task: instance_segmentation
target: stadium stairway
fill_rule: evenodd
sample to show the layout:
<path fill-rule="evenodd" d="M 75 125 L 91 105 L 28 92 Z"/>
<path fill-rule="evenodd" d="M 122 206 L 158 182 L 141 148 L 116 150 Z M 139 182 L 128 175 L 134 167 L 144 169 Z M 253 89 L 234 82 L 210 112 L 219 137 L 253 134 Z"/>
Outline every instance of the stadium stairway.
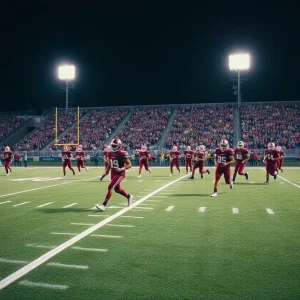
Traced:
<path fill-rule="evenodd" d="M 168 123 L 160 140 L 157 145 L 157 149 L 161 149 L 164 148 L 165 145 L 169 134 L 171 129 L 176 115 L 178 111 L 177 107 L 176 109 L 175 107 L 169 119 Z"/>
<path fill-rule="evenodd" d="M 233 132 L 233 145 L 229 145 L 234 148 L 241 139 L 241 132 L 240 111 L 236 106 L 234 109 L 234 120 L 233 125 L 234 129 Z"/>
<path fill-rule="evenodd" d="M 129 112 L 119 125 L 111 134 L 108 139 L 104 141 L 105 146 L 106 145 L 116 136 L 117 136 L 118 132 L 120 132 L 121 131 L 123 127 L 127 122 L 130 118 L 132 114 L 134 111 L 134 109 L 131 109 Z"/>

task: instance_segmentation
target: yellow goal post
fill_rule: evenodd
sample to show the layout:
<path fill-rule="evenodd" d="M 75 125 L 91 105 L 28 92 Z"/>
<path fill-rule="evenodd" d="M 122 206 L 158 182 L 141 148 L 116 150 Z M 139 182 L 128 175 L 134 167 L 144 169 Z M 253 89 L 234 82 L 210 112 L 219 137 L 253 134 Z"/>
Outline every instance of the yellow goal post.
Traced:
<path fill-rule="evenodd" d="M 56 106 L 55 111 L 55 144 L 53 145 L 58 146 L 78 146 L 80 143 L 80 109 L 78 106 L 77 111 L 77 143 L 75 144 L 68 143 L 64 143 L 62 144 L 58 143 L 58 109 Z"/>

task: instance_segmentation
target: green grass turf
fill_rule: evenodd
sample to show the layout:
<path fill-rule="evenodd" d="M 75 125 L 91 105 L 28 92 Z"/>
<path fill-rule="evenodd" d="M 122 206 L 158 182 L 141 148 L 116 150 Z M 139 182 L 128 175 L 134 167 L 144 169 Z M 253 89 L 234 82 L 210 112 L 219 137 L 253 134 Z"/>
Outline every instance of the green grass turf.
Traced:
<path fill-rule="evenodd" d="M 134 227 L 115 227 L 106 225 L 95 231 L 94 234 L 123 236 L 119 238 L 86 237 L 72 246 L 107 249 L 107 252 L 87 252 L 69 248 L 52 257 L 49 262 L 90 266 L 87 270 L 50 267 L 45 263 L 0 291 L 0 299 L 300 299 L 300 239 L 299 235 L 300 221 L 300 174 L 299 169 L 286 169 L 275 182 L 272 177 L 268 186 L 264 185 L 265 175 L 263 169 L 249 169 L 250 175 L 249 182 L 238 175 L 233 191 L 221 181 L 218 198 L 211 198 L 214 176 L 205 174 L 202 180 L 198 174 L 193 181 L 183 178 L 152 197 L 139 206 L 153 208 L 141 210 L 131 209 L 123 216 L 136 216 L 144 218 L 115 218 L 110 224 L 132 225 Z M 90 217 L 89 215 L 113 215 L 126 206 L 126 199 L 114 193 L 109 205 L 122 207 L 108 209 L 103 213 L 90 209 L 94 204 L 102 202 L 107 189 L 108 180 L 99 183 L 98 175 L 103 173 L 103 168 L 92 168 L 81 176 L 72 176 L 69 171 L 67 179 L 60 179 L 61 168 L 14 168 L 12 176 L 0 176 L 0 196 L 21 191 L 54 185 L 47 188 L 0 198 L 0 202 L 11 201 L 0 205 L 0 259 L 32 261 L 51 250 L 44 248 L 26 247 L 27 244 L 57 246 L 72 238 L 72 236 L 52 235 L 51 232 L 81 233 L 92 225 L 70 225 L 76 223 L 96 224 L 108 217 Z M 176 175 L 170 178 L 168 168 L 153 169 L 152 176 L 143 172 L 142 178 L 137 178 L 137 168 L 127 172 L 126 182 L 121 184 L 126 191 L 135 195 L 135 201 L 180 177 Z M 23 280 L 55 284 L 68 285 L 67 290 L 56 290 L 39 287 L 29 287 L 18 284 Z M 0 262 L 0 280 L 20 269 L 23 265 Z M 27 178 L 44 178 L 44 182 L 31 180 L 15 181 Z M 49 202 L 55 203 L 41 208 L 36 206 Z M 232 214 L 232 208 L 239 208 L 239 214 Z M 271 215 L 266 212 L 266 208 L 271 208 L 275 214 Z M 31 203 L 16 207 L 12 206 L 27 201 Z M 199 207 L 207 207 L 204 213 L 199 212 Z M 78 203 L 70 208 L 62 208 L 73 203 Z M 165 211 L 170 206 L 174 206 L 173 211 Z M 45 178 L 58 178 L 52 181 Z"/>

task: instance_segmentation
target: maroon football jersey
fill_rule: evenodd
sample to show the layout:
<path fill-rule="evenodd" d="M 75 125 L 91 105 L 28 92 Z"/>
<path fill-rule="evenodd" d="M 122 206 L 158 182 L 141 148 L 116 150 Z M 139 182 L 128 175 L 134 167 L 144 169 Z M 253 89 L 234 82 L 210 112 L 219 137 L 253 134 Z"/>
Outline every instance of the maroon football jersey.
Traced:
<path fill-rule="evenodd" d="M 149 156 L 150 152 L 147 150 L 143 151 L 139 151 L 138 156 L 139 154 L 139 159 L 142 160 L 148 160 L 146 159 L 150 157 Z"/>
<path fill-rule="evenodd" d="M 275 149 L 276 150 L 267 150 L 269 149 L 265 150 L 265 155 L 266 159 L 265 157 L 266 162 L 270 164 L 274 164 L 278 162 L 273 159 L 280 157 L 279 156 L 279 151 Z"/>
<path fill-rule="evenodd" d="M 173 150 L 169 152 L 170 158 L 172 160 L 179 160 L 180 156 L 180 152 L 178 151 L 173 151 Z"/>
<path fill-rule="evenodd" d="M 215 150 L 216 160 L 220 167 L 221 166 L 230 161 L 230 157 L 235 155 L 233 149 L 229 148 L 223 151 L 219 148 L 218 148 Z M 230 165 L 225 166 L 229 168 L 230 168 Z"/>
<path fill-rule="evenodd" d="M 204 158 L 205 160 L 206 152 L 206 151 L 201 152 L 203 151 L 199 152 L 195 152 L 194 155 L 194 160 L 197 161 L 203 161 Z"/>
<path fill-rule="evenodd" d="M 237 161 L 241 162 L 245 160 L 246 159 L 246 155 L 249 153 L 247 148 L 236 148 L 234 151 L 234 159 Z"/>
<path fill-rule="evenodd" d="M 279 154 L 281 158 L 282 160 L 285 155 L 284 151 L 282 149 L 281 151 L 280 149 Z"/>
<path fill-rule="evenodd" d="M 84 160 L 85 155 L 84 151 L 76 151 L 75 156 L 76 154 L 76 160 L 77 160 L 79 161 Z"/>
<path fill-rule="evenodd" d="M 127 152 L 123 150 L 120 150 L 116 152 L 108 152 L 108 156 L 111 168 L 112 173 L 125 176 L 125 170 L 124 170 L 120 172 L 116 172 L 115 169 L 124 167 L 124 163 L 128 157 L 129 157 Z"/>
<path fill-rule="evenodd" d="M 195 153 L 191 150 L 185 150 L 184 152 L 184 156 L 186 160 L 191 160 L 194 154 Z"/>
<path fill-rule="evenodd" d="M 72 156 L 71 151 L 67 150 L 69 151 L 63 151 L 62 153 L 62 157 L 64 161 L 70 161 L 70 160 Z"/>
<path fill-rule="evenodd" d="M 13 159 L 13 155 L 11 151 L 4 151 L 3 153 L 3 157 L 4 161 L 11 161 Z"/>

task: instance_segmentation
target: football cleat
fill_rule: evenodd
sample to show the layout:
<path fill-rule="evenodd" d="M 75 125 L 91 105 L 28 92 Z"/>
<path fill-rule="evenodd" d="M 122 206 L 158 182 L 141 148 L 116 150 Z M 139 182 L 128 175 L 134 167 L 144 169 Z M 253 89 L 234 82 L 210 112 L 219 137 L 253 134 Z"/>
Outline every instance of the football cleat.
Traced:
<path fill-rule="evenodd" d="M 224 151 L 229 148 L 229 144 L 227 140 L 223 139 L 222 139 L 220 143 L 220 147 L 221 151 Z"/>
<path fill-rule="evenodd" d="M 268 150 L 275 150 L 275 143 L 269 142 L 268 145 Z"/>
<path fill-rule="evenodd" d="M 211 197 L 216 197 L 217 196 L 217 192 L 214 192 L 214 193 L 209 196 Z"/>
<path fill-rule="evenodd" d="M 129 194 L 128 194 L 127 198 L 128 202 L 128 208 L 133 202 L 133 200 L 134 196 Z"/>
<path fill-rule="evenodd" d="M 173 176 L 173 174 L 168 175 L 171 176 Z"/>
<path fill-rule="evenodd" d="M 240 149 L 244 148 L 244 142 L 243 141 L 239 141 L 237 145 L 237 148 L 241 148 Z"/>
<path fill-rule="evenodd" d="M 194 176 L 192 176 L 187 179 L 194 179 Z"/>
<path fill-rule="evenodd" d="M 269 181 L 267 181 L 264 183 L 265 185 L 269 184 Z"/>
<path fill-rule="evenodd" d="M 105 211 L 105 208 L 107 208 L 103 205 L 95 204 L 97 205 L 95 205 L 98 210 L 101 211 Z"/>
<path fill-rule="evenodd" d="M 209 169 L 208 168 L 206 171 L 209 175 L 210 173 Z"/>
<path fill-rule="evenodd" d="M 103 174 L 100 178 L 100 181 L 104 181 L 103 180 L 106 175 L 107 174 Z"/>
<path fill-rule="evenodd" d="M 246 171 L 245 176 L 247 181 L 249 177 L 249 175 Z"/>
<path fill-rule="evenodd" d="M 142 176 L 140 175 L 136 176 L 139 178 Z"/>
<path fill-rule="evenodd" d="M 230 189 L 233 189 L 233 182 L 231 180 L 230 185 Z"/>
<path fill-rule="evenodd" d="M 203 174 L 201 172 L 200 176 L 201 174 L 201 179 L 203 179 Z"/>
<path fill-rule="evenodd" d="M 122 147 L 122 143 L 120 139 L 116 138 L 114 138 L 111 142 L 110 146 L 111 146 L 112 151 L 115 152 L 119 151 Z"/>

